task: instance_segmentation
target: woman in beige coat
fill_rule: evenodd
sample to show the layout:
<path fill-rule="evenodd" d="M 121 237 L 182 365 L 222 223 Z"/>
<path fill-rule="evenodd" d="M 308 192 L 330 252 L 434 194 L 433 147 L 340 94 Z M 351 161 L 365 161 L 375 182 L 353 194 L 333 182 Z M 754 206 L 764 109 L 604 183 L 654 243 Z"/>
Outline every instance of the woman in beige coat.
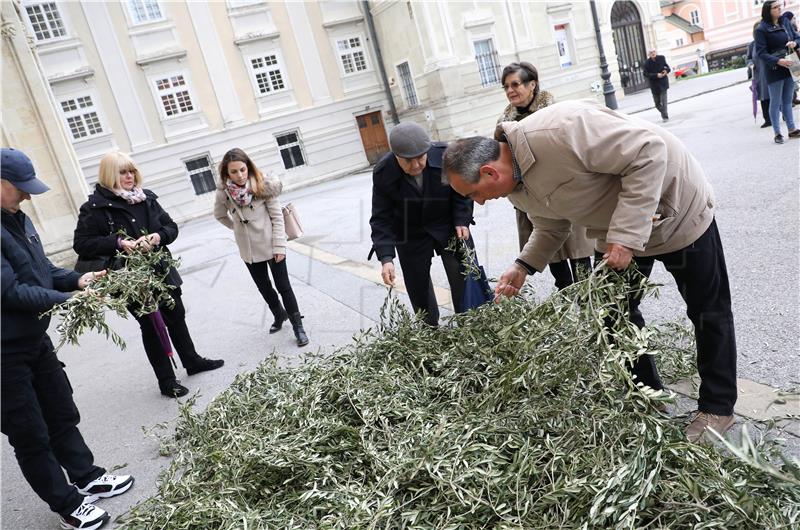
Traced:
<path fill-rule="evenodd" d="M 507 64 L 502 73 L 501 82 L 509 104 L 498 120 L 498 124 L 508 121 L 519 121 L 552 104 L 555 100 L 550 93 L 540 89 L 537 70 L 530 62 L 523 62 Z M 587 271 L 591 269 L 590 257 L 594 252 L 594 241 L 587 239 L 585 227 L 573 226 L 572 233 L 548 266 L 554 278 L 556 288 L 562 289 L 577 281 L 579 266 Z M 526 245 L 534 227 L 525 213 L 515 208 L 520 251 Z"/>
<path fill-rule="evenodd" d="M 304 329 L 296 298 L 290 284 L 286 262 L 286 237 L 281 207 L 277 198 L 282 188 L 281 181 L 271 178 L 267 179 L 255 166 L 246 153 L 240 149 L 235 148 L 228 151 L 224 156 L 219 169 L 221 181 L 215 195 L 214 216 L 225 226 L 233 230 L 240 254 L 259 291 L 268 305 L 274 317 L 274 321 L 269 330 L 270 334 L 278 332 L 286 320 L 290 320 L 299 346 L 305 346 L 309 341 Z M 274 289 L 269 276 L 270 270 L 275 284 Z"/>

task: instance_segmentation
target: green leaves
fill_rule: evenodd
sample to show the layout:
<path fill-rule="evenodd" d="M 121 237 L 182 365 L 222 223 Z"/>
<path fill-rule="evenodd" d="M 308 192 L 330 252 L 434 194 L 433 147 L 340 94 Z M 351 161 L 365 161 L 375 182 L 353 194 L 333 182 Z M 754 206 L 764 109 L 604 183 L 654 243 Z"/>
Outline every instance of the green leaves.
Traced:
<path fill-rule="evenodd" d="M 114 259 L 118 263 L 123 264 L 121 268 L 113 270 L 109 269 L 106 275 L 95 280 L 83 291 L 77 293 L 65 302 L 54 307 L 43 315 L 55 317 L 59 322 L 56 329 L 60 336 L 56 349 L 60 349 L 65 343 L 78 344 L 78 338 L 88 331 L 93 330 L 104 335 L 123 350 L 126 346 L 124 341 L 105 321 L 105 311 L 110 310 L 123 318 L 127 318 L 129 306 L 139 315 L 149 314 L 157 310 L 159 305 L 175 305 L 168 291 L 174 288 L 164 281 L 171 267 L 177 267 L 179 262 L 171 257 L 163 247 L 147 252 L 136 250 L 129 254 L 118 252 Z"/>
<path fill-rule="evenodd" d="M 665 371 L 683 370 L 688 335 L 669 328 L 639 330 L 622 318 L 627 291 L 620 275 L 603 269 L 537 305 L 517 297 L 454 317 L 448 325 L 435 330 L 414 319 L 394 297 L 387 298 L 380 324 L 328 358 L 313 357 L 297 368 L 282 368 L 273 356 L 252 372 L 241 376 L 202 413 L 183 407 L 174 438 L 167 443 L 175 458 L 160 482 L 158 494 L 130 511 L 122 523 L 125 528 L 205 529 L 210 528 L 368 529 L 695 528 L 785 528 L 800 523 L 800 493 L 797 462 L 781 460 L 774 444 L 762 437 L 719 448 L 686 443 L 679 420 L 664 419 L 653 406 L 670 399 L 666 393 L 638 387 L 626 367 L 637 355 L 654 352 Z M 641 280 L 635 287 L 649 293 L 654 287 Z M 617 322 L 613 330 L 605 327 L 604 317 Z"/>

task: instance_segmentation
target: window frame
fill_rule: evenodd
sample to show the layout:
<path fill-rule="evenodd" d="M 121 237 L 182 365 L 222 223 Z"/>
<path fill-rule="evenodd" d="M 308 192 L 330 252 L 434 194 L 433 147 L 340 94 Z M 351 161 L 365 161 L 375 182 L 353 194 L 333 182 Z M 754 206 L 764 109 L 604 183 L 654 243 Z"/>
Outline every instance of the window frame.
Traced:
<path fill-rule="evenodd" d="M 274 135 L 279 157 L 286 171 L 291 171 L 296 169 L 305 167 L 309 165 L 308 160 L 303 141 L 298 128 L 275 133 Z M 289 149 L 294 146 L 298 146 L 303 163 L 298 165 L 294 165 L 291 167 L 286 167 L 286 163 L 283 157 L 282 151 L 285 149 Z M 296 135 L 296 141 L 289 144 L 281 145 L 278 141 L 279 138 L 287 136 L 292 134 Z"/>
<path fill-rule="evenodd" d="M 693 9 L 689 14 L 690 16 L 690 23 L 696 26 L 701 26 L 702 22 L 699 9 Z M 696 17 L 696 22 L 695 20 Z"/>
<path fill-rule="evenodd" d="M 576 52 L 574 42 L 573 25 L 571 20 L 561 20 L 559 21 L 553 21 L 552 26 L 553 35 L 557 50 L 557 55 L 559 62 L 560 69 L 565 70 L 577 66 Z M 566 55 L 569 60 L 568 64 L 563 62 L 559 44 L 562 42 L 558 39 L 558 33 L 563 31 L 565 38 L 564 42 Z"/>
<path fill-rule="evenodd" d="M 213 193 L 216 189 L 218 178 L 215 168 L 215 164 L 209 152 L 207 152 L 180 159 L 185 171 L 194 192 L 197 197 Z M 192 177 L 194 175 L 206 171 L 206 168 L 191 170 L 186 165 L 190 162 L 196 161 L 204 157 L 208 164 L 208 170 L 211 176 L 210 189 L 201 193 L 197 193 L 197 187 Z"/>
<path fill-rule="evenodd" d="M 360 75 L 372 71 L 372 67 L 367 48 L 365 45 L 365 39 L 364 34 L 356 33 L 344 34 L 333 38 L 333 46 L 340 72 L 343 77 L 348 77 Z M 354 68 L 352 72 L 347 72 L 343 57 L 350 54 Z M 360 69 L 356 68 L 355 53 L 361 52 L 363 58 L 364 68 Z M 351 41 L 357 38 L 359 43 L 357 48 L 352 48 Z M 340 41 L 347 43 L 348 47 L 342 51 L 339 46 Z"/>
<path fill-rule="evenodd" d="M 67 18 L 58 5 L 59 3 L 54 0 L 50 1 L 42 0 L 44 1 L 33 1 L 22 3 L 22 7 L 25 13 L 25 20 L 27 27 L 31 33 L 36 44 L 50 43 L 59 41 L 70 38 L 70 34 L 67 30 Z M 36 30 L 28 8 L 38 8 L 43 11 L 40 14 L 44 17 L 42 21 L 46 24 L 47 30 L 52 35 L 46 38 L 40 39 Z M 53 28 L 48 17 L 44 13 L 42 7 L 46 5 L 50 5 L 54 6 L 60 25 L 60 30 L 64 32 L 57 36 L 52 36 Z"/>
<path fill-rule="evenodd" d="M 483 88 L 499 85 L 501 76 L 501 70 L 498 51 L 495 45 L 495 40 L 494 35 L 487 35 L 489 36 L 474 37 L 472 38 L 473 58 L 477 65 L 481 86 Z M 495 79 L 493 80 L 486 78 L 485 80 L 483 73 L 487 70 L 482 68 L 477 47 L 477 43 L 488 42 L 490 45 L 491 57 Z"/>
<path fill-rule="evenodd" d="M 79 93 L 75 93 L 57 98 L 58 104 L 58 110 L 60 114 L 67 133 L 72 143 L 79 142 L 100 136 L 109 134 L 100 108 L 97 103 L 97 96 L 91 90 Z M 79 116 L 81 122 L 81 126 L 86 134 L 76 138 L 70 120 Z M 96 121 L 96 125 L 100 129 L 91 133 L 86 117 L 93 114 Z M 91 106 L 81 106 L 80 99 L 87 99 L 91 101 Z M 68 102 L 74 103 L 74 108 L 68 109 L 63 105 Z"/>
<path fill-rule="evenodd" d="M 254 92 L 256 98 L 267 97 L 272 95 L 290 90 L 289 81 L 286 69 L 284 65 L 280 49 L 276 48 L 247 54 L 244 58 Z M 277 70 L 280 74 L 283 87 L 279 89 L 272 88 L 266 92 L 261 92 L 258 79 L 258 73 L 268 73 Z M 274 56 L 276 61 L 276 68 L 268 69 L 270 65 L 266 65 L 258 69 L 253 66 L 253 60 L 260 59 L 265 59 L 269 56 Z M 272 87 L 272 83 L 270 79 L 270 87 Z"/>
<path fill-rule="evenodd" d="M 409 60 L 405 60 L 395 64 L 395 69 L 397 73 L 401 92 L 406 108 L 415 108 L 419 106 L 419 99 L 413 75 L 411 72 Z M 407 67 L 409 76 L 408 83 L 405 83 L 401 69 L 404 64 Z M 413 91 L 413 97 L 414 101 L 412 104 L 407 89 L 408 84 Z"/>
<path fill-rule="evenodd" d="M 166 20 L 164 9 L 160 0 L 123 0 L 126 5 L 126 12 L 132 26 L 136 26 L 163 21 Z M 134 6 L 135 2 L 142 4 L 142 9 L 147 13 L 147 4 L 154 4 L 158 9 L 160 18 L 148 18 L 144 20 L 138 20 Z"/>
<path fill-rule="evenodd" d="M 191 85 L 191 78 L 187 71 L 182 70 L 166 73 L 150 75 L 148 80 L 155 99 L 155 103 L 159 110 L 159 114 L 162 120 L 170 120 L 197 113 L 200 111 L 197 105 L 197 99 Z M 180 103 L 177 97 L 177 93 L 185 91 L 188 95 L 192 110 L 180 111 L 173 114 L 168 114 L 163 101 L 162 96 L 169 95 L 176 95 L 174 100 L 176 104 L 176 109 L 180 110 Z M 169 80 L 171 86 L 166 89 L 159 89 L 158 82 L 164 79 Z M 173 81 L 176 77 L 182 77 L 185 84 L 177 86 L 172 86 Z"/>

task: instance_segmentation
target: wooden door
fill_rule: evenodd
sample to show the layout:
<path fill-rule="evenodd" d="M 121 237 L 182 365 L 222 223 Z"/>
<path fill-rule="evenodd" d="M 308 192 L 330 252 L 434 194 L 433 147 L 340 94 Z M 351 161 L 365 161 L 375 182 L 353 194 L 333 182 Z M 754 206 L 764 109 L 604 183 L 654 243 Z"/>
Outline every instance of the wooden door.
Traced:
<path fill-rule="evenodd" d="M 375 164 L 383 155 L 389 151 L 389 146 L 385 128 L 382 120 L 380 111 L 377 111 L 356 117 L 362 142 L 366 156 L 370 164 Z"/>

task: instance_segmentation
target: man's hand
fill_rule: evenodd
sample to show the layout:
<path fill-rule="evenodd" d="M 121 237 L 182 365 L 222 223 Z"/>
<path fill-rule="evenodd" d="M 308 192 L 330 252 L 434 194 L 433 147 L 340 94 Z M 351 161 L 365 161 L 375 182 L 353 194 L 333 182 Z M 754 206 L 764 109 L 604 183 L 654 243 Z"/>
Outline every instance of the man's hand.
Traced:
<path fill-rule="evenodd" d="M 628 267 L 633 257 L 633 251 L 625 246 L 614 243 L 608 245 L 606 253 L 603 255 L 603 259 L 607 260 L 608 267 L 618 270 L 623 270 Z"/>
<path fill-rule="evenodd" d="M 105 276 L 108 272 L 105 270 L 95 272 L 89 272 L 84 274 L 79 278 L 78 282 L 78 286 L 80 289 L 84 289 L 89 286 L 91 282 L 98 278 Z"/>
<path fill-rule="evenodd" d="M 463 240 L 467 240 L 469 237 L 469 228 L 465 226 L 456 226 L 456 235 L 459 239 Z"/>
<path fill-rule="evenodd" d="M 395 267 L 392 261 L 382 264 L 382 270 L 381 274 L 383 282 L 387 285 L 393 287 L 396 285 L 394 284 L 395 278 Z"/>
<path fill-rule="evenodd" d="M 276 253 L 275 255 L 274 253 L 274 259 L 276 263 L 278 263 L 282 262 L 285 258 L 285 254 Z"/>
<path fill-rule="evenodd" d="M 502 274 L 495 289 L 495 303 L 499 302 L 501 296 L 511 297 L 518 294 L 527 276 L 527 272 L 523 267 L 515 263 Z"/>

